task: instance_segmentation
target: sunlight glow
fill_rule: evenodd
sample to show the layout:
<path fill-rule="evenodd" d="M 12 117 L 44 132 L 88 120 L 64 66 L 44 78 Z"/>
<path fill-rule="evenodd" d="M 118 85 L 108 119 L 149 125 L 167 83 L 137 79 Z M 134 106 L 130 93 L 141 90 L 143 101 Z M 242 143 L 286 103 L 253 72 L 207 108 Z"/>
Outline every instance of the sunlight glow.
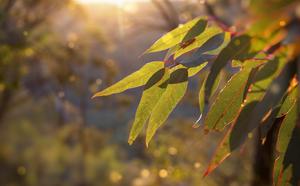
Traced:
<path fill-rule="evenodd" d="M 78 2 L 82 4 L 94 4 L 103 3 L 107 3 L 116 5 L 121 6 L 125 4 L 126 3 L 131 3 L 129 2 L 133 0 L 75 0 Z"/>

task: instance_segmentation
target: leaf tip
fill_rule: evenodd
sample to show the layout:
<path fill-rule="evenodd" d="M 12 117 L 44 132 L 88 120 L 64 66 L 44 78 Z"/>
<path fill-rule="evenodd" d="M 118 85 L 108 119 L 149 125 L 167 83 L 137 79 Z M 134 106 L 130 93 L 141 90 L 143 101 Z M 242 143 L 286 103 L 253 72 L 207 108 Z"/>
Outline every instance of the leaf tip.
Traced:
<path fill-rule="evenodd" d="M 96 94 L 95 94 L 90 98 L 93 99 L 97 97 L 100 97 Z"/>
<path fill-rule="evenodd" d="M 128 144 L 131 146 L 134 142 L 136 138 L 137 137 L 132 136 L 132 135 L 131 133 L 128 139 Z"/>
<path fill-rule="evenodd" d="M 195 128 L 199 128 L 201 124 L 200 122 L 202 118 L 202 115 L 204 114 L 201 113 L 198 119 L 197 118 L 197 122 L 196 120 L 192 127 Z"/>
<path fill-rule="evenodd" d="M 203 178 L 207 177 L 212 171 L 211 167 L 210 167 L 204 172 L 203 177 Z"/>
<path fill-rule="evenodd" d="M 152 134 L 150 137 L 150 135 L 146 135 L 146 139 L 145 144 L 147 149 L 149 146 L 149 144 L 152 138 Z"/>
<path fill-rule="evenodd" d="M 133 141 L 129 139 L 128 142 L 129 145 L 131 146 L 133 143 Z"/>

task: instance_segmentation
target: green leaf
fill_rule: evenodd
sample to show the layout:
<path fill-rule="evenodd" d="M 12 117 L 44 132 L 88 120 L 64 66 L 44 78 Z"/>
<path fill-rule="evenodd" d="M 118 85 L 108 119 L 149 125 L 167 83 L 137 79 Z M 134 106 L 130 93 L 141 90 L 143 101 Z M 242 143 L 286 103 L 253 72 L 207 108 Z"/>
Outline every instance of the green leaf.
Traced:
<path fill-rule="evenodd" d="M 230 127 L 227 131 L 220 143 L 215 151 L 213 156 L 206 171 L 205 176 L 211 172 L 230 155 L 232 151 L 236 150 L 238 146 L 233 146 L 231 141 L 235 141 L 234 135 L 232 136 L 233 127 L 237 133 L 243 133 L 248 134 L 248 132 L 244 130 L 245 124 L 249 119 L 249 115 L 251 115 L 258 102 L 262 99 L 265 94 L 267 88 L 271 83 L 276 76 L 280 73 L 286 61 L 285 55 L 278 55 L 275 59 L 270 61 L 260 68 L 256 75 L 254 80 L 246 97 L 244 101 L 244 107 L 242 107 L 238 117 Z"/>
<path fill-rule="evenodd" d="M 270 61 L 260 68 L 256 75 L 252 84 L 249 89 L 244 102 L 245 107 L 242 110 L 239 116 L 234 124 L 234 128 L 229 137 L 231 142 L 230 143 L 230 149 L 227 151 L 232 151 L 239 147 L 240 144 L 242 144 L 250 131 L 246 130 L 247 126 L 249 123 L 249 119 L 253 113 L 254 110 L 258 103 L 262 100 L 266 93 L 273 80 L 280 74 L 286 62 L 285 56 L 281 54 L 274 59 Z M 241 136 L 245 136 L 241 140 Z M 271 129 L 271 126 L 267 127 Z"/>
<path fill-rule="evenodd" d="M 206 77 L 204 81 L 205 82 L 203 82 L 199 91 L 199 95 L 198 98 L 199 102 L 199 106 L 200 112 L 202 112 L 203 113 L 205 109 L 204 110 L 205 104 L 204 93 L 205 87 Z M 220 84 L 221 76 L 222 74 L 220 73 L 217 78 L 217 79 L 214 84 L 213 87 L 212 92 L 212 96 L 215 93 L 218 88 L 219 84 Z"/>
<path fill-rule="evenodd" d="M 154 108 L 149 120 L 146 136 L 146 144 L 147 146 L 157 130 L 167 119 L 176 106 L 183 97 L 187 89 L 188 81 L 188 72 L 186 68 L 183 67 L 176 70 L 171 74 L 166 91 L 162 95 L 160 100 L 159 100 Z"/>
<path fill-rule="evenodd" d="M 156 41 L 145 53 L 150 53 L 162 51 L 172 47 L 182 42 L 188 32 L 196 25 L 203 22 L 203 18 L 196 18 L 188 22 L 169 32 Z M 199 28 L 200 30 L 203 28 Z"/>
<path fill-rule="evenodd" d="M 290 165 L 288 167 L 283 170 L 283 168 L 280 172 L 279 180 L 278 178 L 276 183 L 275 181 L 275 184 L 273 185 L 278 186 L 292 186 L 292 184 L 290 182 L 291 178 L 292 180 L 293 172 L 293 167 L 294 166 Z"/>
<path fill-rule="evenodd" d="M 230 41 L 230 42 L 221 52 L 217 58 L 214 62 L 211 68 L 211 71 L 207 79 L 205 87 L 205 99 L 208 100 L 209 96 L 210 96 L 213 84 L 221 70 L 224 68 L 229 61 L 234 59 L 238 60 L 245 57 L 244 56 L 249 53 L 248 52 L 250 48 L 251 42 L 251 37 L 247 35 L 242 35 L 238 37 L 237 37 Z"/>
<path fill-rule="evenodd" d="M 243 103 L 243 97 L 246 85 L 248 81 L 248 78 L 252 69 L 250 68 L 245 68 L 236 74 L 229 80 L 227 84 L 222 90 L 219 94 L 212 106 L 205 120 L 205 124 L 207 128 L 216 130 L 221 131 L 223 130 L 225 126 L 232 122 L 237 115 L 242 103 Z"/>
<path fill-rule="evenodd" d="M 134 122 L 129 135 L 128 143 L 131 145 L 137 137 L 142 130 L 146 122 L 149 118 L 152 112 L 154 107 L 166 89 L 167 85 L 166 80 L 167 82 L 170 76 L 169 71 L 169 69 L 162 69 L 152 76 L 146 84 L 138 107 L 136 113 Z"/>
<path fill-rule="evenodd" d="M 194 42 L 185 47 L 181 47 L 180 49 L 176 51 L 174 57 L 175 59 L 186 53 L 191 51 L 195 49 L 200 47 L 212 37 L 223 32 L 222 31 L 220 28 L 213 26 L 215 27 L 210 27 L 205 30 L 202 34 L 196 37 Z"/>
<path fill-rule="evenodd" d="M 204 91 L 206 79 L 206 77 L 202 84 L 199 91 L 198 98 L 199 104 L 199 108 L 200 114 L 197 120 L 194 124 L 193 127 L 196 128 L 200 126 L 203 116 L 204 113 L 206 108 L 205 105 L 206 107 L 204 96 Z M 222 74 L 220 73 L 217 79 L 214 84 L 212 92 L 212 96 L 215 93 L 219 86 L 220 80 L 221 80 L 221 76 Z"/>
<path fill-rule="evenodd" d="M 151 62 L 144 65 L 142 68 L 128 76 L 111 86 L 100 92 L 96 93 L 93 97 L 93 98 L 101 96 L 107 96 L 112 94 L 116 94 L 124 91 L 128 89 L 139 87 L 145 85 L 146 83 L 153 75 L 155 73 L 163 68 L 164 68 L 164 62 L 158 61 L 154 61 L 156 62 Z"/>
<path fill-rule="evenodd" d="M 297 104 L 295 102 L 291 109 L 285 117 L 282 123 L 281 124 L 277 138 L 276 149 L 279 152 L 285 154 L 287 150 L 288 145 L 291 139 L 292 133 L 296 125 L 298 116 Z"/>
<path fill-rule="evenodd" d="M 265 94 L 263 98 L 255 107 L 252 112 L 249 116 L 249 119 L 243 123 L 243 126 L 237 127 L 234 128 L 232 132 L 231 138 L 232 138 L 231 142 L 231 146 L 235 147 L 239 147 L 247 139 L 248 133 L 252 132 L 255 128 L 257 128 L 265 116 L 266 115 L 279 104 L 281 100 L 286 92 L 289 86 L 290 82 L 292 78 L 295 74 L 295 63 L 293 62 L 289 62 L 291 63 L 286 64 L 284 68 L 279 75 L 271 84 Z"/>
<path fill-rule="evenodd" d="M 277 115 L 277 117 L 283 117 L 281 116 L 285 115 L 291 110 L 292 106 L 296 101 L 298 97 L 298 86 L 294 86 L 296 87 L 293 87 L 291 91 L 288 94 L 286 98 L 282 104 L 280 109 Z"/>
<path fill-rule="evenodd" d="M 273 171 L 274 183 L 278 183 L 275 185 L 282 185 L 279 183 L 285 182 L 284 180 L 285 178 L 281 176 L 284 175 L 286 171 L 285 169 L 284 162 L 284 158 L 288 148 L 289 143 L 290 143 L 293 132 L 296 126 L 297 121 L 298 117 L 298 103 L 294 103 L 291 109 L 287 114 L 283 120 L 280 126 L 276 142 L 276 149 L 279 154 L 279 156 L 274 163 L 274 167 Z M 287 181 L 289 180 L 288 178 Z"/>

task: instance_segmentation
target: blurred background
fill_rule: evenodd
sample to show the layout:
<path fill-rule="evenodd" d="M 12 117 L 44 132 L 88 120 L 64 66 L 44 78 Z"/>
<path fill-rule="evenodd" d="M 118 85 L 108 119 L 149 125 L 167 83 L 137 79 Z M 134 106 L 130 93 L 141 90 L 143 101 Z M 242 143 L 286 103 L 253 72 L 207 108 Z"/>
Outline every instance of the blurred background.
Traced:
<path fill-rule="evenodd" d="M 251 184 L 253 153 L 253 144 L 250 140 L 248 145 L 230 158 L 208 177 L 203 178 L 203 173 L 222 134 L 213 134 L 205 135 L 201 128 L 193 129 L 192 125 L 199 115 L 197 93 L 205 71 L 191 81 L 188 93 L 166 124 L 146 149 L 143 135 L 132 146 L 128 145 L 127 140 L 135 110 L 142 90 L 131 90 L 122 94 L 92 100 L 91 96 L 96 92 L 108 86 L 152 60 L 162 59 L 162 54 L 144 56 L 140 55 L 157 39 L 164 33 L 197 16 L 204 15 L 218 16 L 225 24 L 237 26 L 230 28 L 235 30 L 250 13 L 249 0 L 212 0 L 207 2 L 202 0 L 54 0 L 0 0 L 0 185 L 8 186 L 158 186 L 222 185 L 235 186 Z"/>

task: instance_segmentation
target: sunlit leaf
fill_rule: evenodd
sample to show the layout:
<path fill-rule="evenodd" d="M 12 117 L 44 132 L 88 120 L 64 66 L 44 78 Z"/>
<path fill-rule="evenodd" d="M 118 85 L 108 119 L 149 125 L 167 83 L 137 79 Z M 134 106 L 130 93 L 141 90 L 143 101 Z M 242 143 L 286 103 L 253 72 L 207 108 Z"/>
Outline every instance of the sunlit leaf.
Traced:
<path fill-rule="evenodd" d="M 284 177 L 287 171 L 286 168 L 283 163 L 285 155 L 287 151 L 292 135 L 293 132 L 297 122 L 298 116 L 298 103 L 294 103 L 291 109 L 287 114 L 283 120 L 280 126 L 276 142 L 276 150 L 279 154 L 279 156 L 274 163 L 274 172 L 273 170 L 274 183 L 276 183 L 276 185 L 280 185 L 284 182 L 288 181 L 289 179 Z"/>
<path fill-rule="evenodd" d="M 102 91 L 95 94 L 93 97 L 103 96 L 107 96 L 112 94 L 116 94 L 124 91 L 128 89 L 139 87 L 145 85 L 148 80 L 152 77 L 152 75 L 161 69 L 164 68 L 164 62 L 158 61 L 154 62 L 152 62 L 148 63 L 142 67 L 142 68 L 128 76 L 124 78 L 118 82 Z"/>
<path fill-rule="evenodd" d="M 250 36 L 246 35 L 242 35 L 233 39 L 221 52 L 217 58 L 214 62 L 211 68 L 211 71 L 207 79 L 205 87 L 205 99 L 207 100 L 210 96 L 213 84 L 221 70 L 224 68 L 229 61 L 234 59 L 239 60 L 239 59 L 244 57 L 244 55 L 248 54 L 248 50 L 250 49 L 251 41 L 251 40 Z"/>
<path fill-rule="evenodd" d="M 243 102 L 243 97 L 248 78 L 252 69 L 251 68 L 247 68 L 242 70 L 236 74 L 229 80 L 227 84 L 221 91 L 212 106 L 205 120 L 205 126 L 210 129 L 221 130 L 223 130 L 225 126 L 232 122 L 234 118 L 238 115 L 238 112 L 240 107 Z"/>
<path fill-rule="evenodd" d="M 180 49 L 176 51 L 174 57 L 175 59 L 186 53 L 191 51 L 195 49 L 200 47 L 212 37 L 220 33 L 222 33 L 222 30 L 220 28 L 216 27 L 209 27 L 200 35 L 195 38 L 194 42 L 185 47 L 181 47 Z M 224 39 L 220 41 L 223 42 Z"/>
<path fill-rule="evenodd" d="M 169 70 L 167 69 L 162 69 L 152 76 L 146 84 L 138 107 L 136 113 L 135 117 L 134 122 L 131 129 L 128 141 L 129 144 L 132 144 L 139 134 L 143 128 L 150 116 L 151 112 L 152 112 L 154 107 L 166 89 L 167 85 L 168 85 L 167 82 L 170 76 L 169 74 Z"/>
<path fill-rule="evenodd" d="M 295 64 L 293 63 L 288 63 L 277 78 L 272 82 L 265 94 L 262 100 L 256 105 L 251 114 L 249 119 L 243 123 L 243 126 L 239 127 L 235 127 L 232 132 L 231 138 L 231 146 L 235 147 L 239 147 L 242 143 L 243 144 L 247 137 L 249 132 L 251 132 L 256 128 L 257 128 L 263 119 L 265 115 L 273 109 L 276 105 L 280 103 L 280 102 L 287 90 L 289 86 L 290 82 L 292 78 L 295 74 Z"/>
<path fill-rule="evenodd" d="M 206 175 L 211 172 L 230 155 L 232 151 L 236 150 L 238 146 L 232 146 L 231 141 L 235 140 L 232 135 L 232 131 L 234 127 L 237 133 L 242 133 L 249 134 L 244 130 L 245 124 L 249 119 L 249 117 L 252 113 L 257 104 L 263 97 L 268 87 L 276 76 L 280 73 L 285 63 L 286 58 L 283 54 L 282 56 L 276 58 L 270 61 L 266 64 L 258 71 L 256 76 L 253 82 L 248 93 L 244 102 L 245 107 L 242 107 L 239 115 L 237 119 L 233 123 L 228 130 L 221 141 L 216 150 L 210 162 L 206 172 Z"/>
<path fill-rule="evenodd" d="M 182 42 L 189 30 L 190 30 L 196 25 L 200 22 L 202 24 L 203 20 L 202 18 L 197 18 L 190 21 L 169 32 L 156 41 L 145 53 L 151 53 L 165 50 L 174 46 Z M 207 26 L 205 25 L 203 25 L 203 26 Z M 200 28 L 199 28 L 200 30 L 202 29 Z"/>
<path fill-rule="evenodd" d="M 292 106 L 296 101 L 298 97 L 298 86 L 295 86 L 289 93 L 288 95 L 282 104 L 280 109 L 277 115 L 277 117 L 283 117 L 281 116 L 285 115 L 291 110 Z"/>
<path fill-rule="evenodd" d="M 176 70 L 170 75 L 170 77 L 166 91 L 163 93 L 160 99 L 154 108 L 149 120 L 146 137 L 146 145 L 148 145 L 150 141 L 159 127 L 163 124 L 179 102 L 183 97 L 187 89 L 188 81 L 188 73 L 187 69 L 183 67 Z"/>
<path fill-rule="evenodd" d="M 204 110 L 205 103 L 204 94 L 204 90 L 205 86 L 206 78 L 205 79 L 203 82 L 199 91 L 199 97 L 198 95 L 199 103 L 199 107 L 201 112 L 205 111 Z M 212 96 L 214 94 L 218 87 L 221 79 L 221 72 L 218 77 L 217 78 L 217 79 L 214 84 L 212 92 Z"/>
<path fill-rule="evenodd" d="M 202 120 L 202 117 L 205 111 L 205 106 L 204 91 L 206 79 L 206 77 L 202 84 L 200 88 L 198 96 L 199 106 L 200 115 L 197 121 L 195 122 L 194 127 L 199 127 L 197 126 L 202 123 L 199 122 Z M 212 92 L 212 96 L 218 88 L 221 78 L 221 73 L 220 73 L 217 79 L 214 84 Z"/>

